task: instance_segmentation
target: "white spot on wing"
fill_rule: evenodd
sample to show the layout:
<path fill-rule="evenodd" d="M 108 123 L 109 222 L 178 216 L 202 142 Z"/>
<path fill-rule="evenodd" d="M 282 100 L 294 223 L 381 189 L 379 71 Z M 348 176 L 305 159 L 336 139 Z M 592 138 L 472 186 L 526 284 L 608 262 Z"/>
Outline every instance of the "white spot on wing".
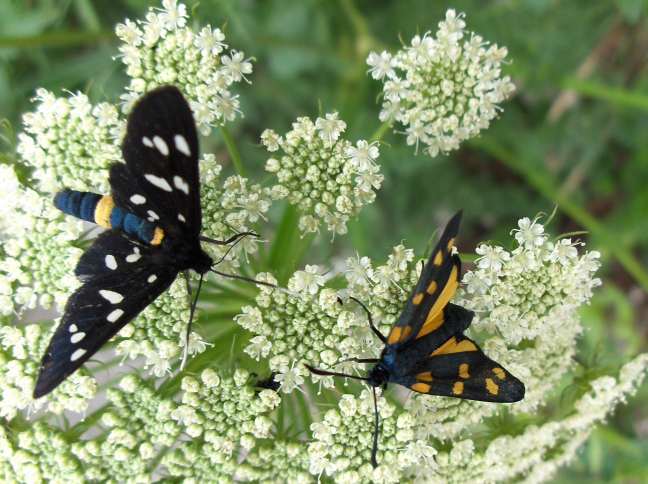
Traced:
<path fill-rule="evenodd" d="M 163 190 L 168 192 L 172 192 L 172 188 L 169 184 L 166 179 L 157 176 L 152 174 L 144 174 L 145 179 L 155 186 Z"/>
<path fill-rule="evenodd" d="M 129 263 L 133 263 L 139 260 L 141 257 L 140 251 L 138 247 L 134 247 L 134 252 L 126 257 L 126 261 Z"/>
<path fill-rule="evenodd" d="M 167 143 L 160 137 L 156 135 L 156 136 L 153 137 L 153 142 L 155 146 L 158 150 L 163 156 L 168 156 L 169 154 L 169 149 Z"/>
<path fill-rule="evenodd" d="M 115 257 L 110 254 L 105 256 L 105 263 L 106 267 L 114 271 L 117 267 L 117 263 Z"/>
<path fill-rule="evenodd" d="M 147 280 L 148 283 L 152 283 L 156 281 L 154 280 L 157 280 L 157 276 L 154 274 L 153 274 L 149 276 Z"/>
<path fill-rule="evenodd" d="M 191 156 L 191 152 L 187 142 L 183 135 L 178 134 L 174 136 L 174 142 L 177 149 L 179 151 L 187 156 Z"/>
<path fill-rule="evenodd" d="M 147 212 L 149 216 L 148 219 L 148 220 L 152 222 L 159 219 L 160 218 L 157 213 L 151 210 L 148 210 Z"/>
<path fill-rule="evenodd" d="M 173 179 L 174 184 L 177 189 L 185 193 L 185 194 L 189 194 L 189 186 L 187 182 L 181 177 L 176 175 Z"/>
<path fill-rule="evenodd" d="M 111 323 L 117 321 L 124 313 L 124 311 L 120 309 L 116 309 L 109 313 L 106 319 Z"/>
<path fill-rule="evenodd" d="M 86 333 L 82 332 L 73 333 L 70 339 L 71 343 L 75 344 L 82 340 L 85 337 Z"/>
<path fill-rule="evenodd" d="M 185 217 L 181 214 L 178 214 L 178 220 L 184 223 L 185 221 L 186 223 L 186 221 Z"/>
<path fill-rule="evenodd" d="M 103 298 L 107 300 L 112 304 L 117 304 L 121 302 L 124 298 L 122 295 L 114 291 L 108 290 L 100 290 L 99 293 Z"/>
<path fill-rule="evenodd" d="M 75 361 L 82 357 L 83 355 L 87 353 L 87 350 L 79 348 L 79 349 L 76 350 L 71 354 L 70 361 L 74 362 Z"/>
<path fill-rule="evenodd" d="M 130 197 L 130 200 L 133 204 L 138 205 L 144 204 L 146 202 L 146 198 L 143 196 L 139 194 L 134 194 L 134 195 Z"/>
<path fill-rule="evenodd" d="M 145 136 L 142 139 L 142 143 L 146 146 L 150 148 L 152 148 L 154 145 L 150 138 L 149 138 Z"/>
<path fill-rule="evenodd" d="M 69 326 L 69 330 L 72 334 L 73 333 L 77 331 L 78 331 L 78 327 L 74 323 Z"/>

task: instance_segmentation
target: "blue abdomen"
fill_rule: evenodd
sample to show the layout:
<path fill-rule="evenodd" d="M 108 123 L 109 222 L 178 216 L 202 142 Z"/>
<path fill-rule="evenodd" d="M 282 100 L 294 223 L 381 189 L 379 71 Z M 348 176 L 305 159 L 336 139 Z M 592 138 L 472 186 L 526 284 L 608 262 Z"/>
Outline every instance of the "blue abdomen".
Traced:
<path fill-rule="evenodd" d="M 122 208 L 115 205 L 111 196 L 103 196 L 88 192 L 82 192 L 71 190 L 64 190 L 57 193 L 54 199 L 54 204 L 57 208 L 65 213 L 86 221 L 108 228 L 120 229 L 132 237 L 148 244 L 159 245 L 164 235 L 162 229 L 150 222 L 141 218 Z"/>

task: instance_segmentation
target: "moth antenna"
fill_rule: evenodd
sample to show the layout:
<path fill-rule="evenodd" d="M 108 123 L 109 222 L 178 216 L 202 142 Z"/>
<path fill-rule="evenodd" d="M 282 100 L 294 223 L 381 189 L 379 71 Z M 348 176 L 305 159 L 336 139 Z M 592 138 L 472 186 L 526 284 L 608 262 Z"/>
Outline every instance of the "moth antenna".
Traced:
<path fill-rule="evenodd" d="M 318 369 L 311 366 L 307 364 L 304 365 L 313 373 L 323 376 L 335 376 L 348 378 L 365 381 L 368 381 L 368 378 L 364 377 L 360 377 L 355 375 L 351 375 L 337 372 L 333 372 L 325 370 Z"/>
<path fill-rule="evenodd" d="M 185 337 L 185 341 L 182 360 L 180 366 L 180 371 L 184 370 L 188 357 L 189 345 L 189 341 L 191 330 L 192 322 L 201 288 L 203 280 L 203 275 L 201 273 L 196 294 L 192 301 L 190 312 L 189 321 L 186 328 Z M 188 277 L 186 277 L 188 291 L 191 298 L 191 291 Z"/>
<path fill-rule="evenodd" d="M 229 254 L 238 244 L 240 242 L 246 237 L 252 233 L 243 233 L 231 243 L 223 256 L 215 262 L 212 264 L 215 266 L 219 265 L 221 263 L 226 259 Z"/>
<path fill-rule="evenodd" d="M 381 360 L 380 359 L 374 358 L 357 358 L 353 357 L 355 358 L 348 358 L 337 362 L 336 365 L 347 362 L 351 362 L 362 363 L 362 364 L 367 363 L 365 364 L 372 363 L 377 363 Z"/>
<path fill-rule="evenodd" d="M 210 270 L 216 274 L 224 277 L 241 280 L 277 289 L 283 289 L 278 286 L 269 282 L 261 281 L 243 276 L 234 274 L 230 274 L 218 271 L 212 267 Z"/>
<path fill-rule="evenodd" d="M 214 239 L 204 236 L 199 236 L 199 240 L 205 242 L 210 243 L 216 245 L 229 245 L 239 239 L 244 237 L 249 236 L 259 237 L 259 235 L 251 230 L 246 232 L 240 232 L 225 240 Z"/>
<path fill-rule="evenodd" d="M 375 412 L 375 424 L 374 429 L 373 444 L 371 458 L 372 467 L 376 468 L 378 466 L 376 457 L 378 448 L 378 443 L 379 421 L 379 415 L 377 405 L 376 387 L 372 387 Z"/>
<path fill-rule="evenodd" d="M 353 300 L 363 308 L 367 315 L 368 321 L 371 329 L 374 333 L 383 343 L 387 344 L 387 339 L 377 328 L 374 324 L 371 314 L 368 308 L 358 299 L 352 296 L 349 296 L 349 299 Z"/>

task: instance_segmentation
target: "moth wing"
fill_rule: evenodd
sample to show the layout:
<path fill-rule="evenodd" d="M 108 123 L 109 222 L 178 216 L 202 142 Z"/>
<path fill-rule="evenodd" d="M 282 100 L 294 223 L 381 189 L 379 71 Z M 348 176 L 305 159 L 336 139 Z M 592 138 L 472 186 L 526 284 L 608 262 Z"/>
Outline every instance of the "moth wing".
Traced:
<path fill-rule="evenodd" d="M 475 342 L 461 334 L 457 334 L 449 339 L 412 367 L 409 373 L 399 378 L 396 382 L 417 392 L 427 394 L 491 402 L 509 403 L 519 401 L 524 397 L 525 389 L 524 384 L 499 364 L 487 357 Z"/>
<path fill-rule="evenodd" d="M 60 322 L 43 357 L 33 397 L 38 398 L 50 392 L 91 357 L 113 336 L 162 293 L 175 279 L 177 272 L 161 251 L 138 245 L 117 232 L 111 231 L 102 234 L 82 256 L 76 271 L 84 283 L 69 298 Z"/>
<path fill-rule="evenodd" d="M 110 182 L 116 204 L 127 209 L 142 218 L 156 223 L 167 233 L 197 237 L 201 228 L 201 214 L 198 157 L 198 141 L 195 122 L 189 105 L 179 90 L 173 86 L 163 86 L 144 95 L 134 106 L 129 116 L 122 148 L 125 164 L 114 164 L 110 171 Z"/>
<path fill-rule="evenodd" d="M 417 283 L 409 298 L 401 315 L 390 332 L 387 340 L 388 344 L 403 346 L 439 329 L 443 324 L 443 311 L 455 293 L 460 281 L 461 273 L 461 263 L 458 256 L 451 254 L 455 239 L 458 233 L 462 212 L 460 210 L 448 223 L 440 239 L 425 265 Z"/>

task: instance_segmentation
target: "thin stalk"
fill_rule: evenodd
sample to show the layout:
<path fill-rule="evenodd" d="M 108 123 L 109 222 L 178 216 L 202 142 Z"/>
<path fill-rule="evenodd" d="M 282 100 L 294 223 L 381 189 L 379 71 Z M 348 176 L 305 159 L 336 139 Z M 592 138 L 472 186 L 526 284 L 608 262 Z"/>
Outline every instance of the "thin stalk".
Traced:
<path fill-rule="evenodd" d="M 245 172 L 240 153 L 234 140 L 230 132 L 226 126 L 221 126 L 220 131 L 231 159 L 233 165 L 238 175 L 245 177 Z"/>
<path fill-rule="evenodd" d="M 391 120 L 387 120 L 382 123 L 371 136 L 371 141 L 380 141 L 387 131 L 391 128 L 392 124 Z"/>

